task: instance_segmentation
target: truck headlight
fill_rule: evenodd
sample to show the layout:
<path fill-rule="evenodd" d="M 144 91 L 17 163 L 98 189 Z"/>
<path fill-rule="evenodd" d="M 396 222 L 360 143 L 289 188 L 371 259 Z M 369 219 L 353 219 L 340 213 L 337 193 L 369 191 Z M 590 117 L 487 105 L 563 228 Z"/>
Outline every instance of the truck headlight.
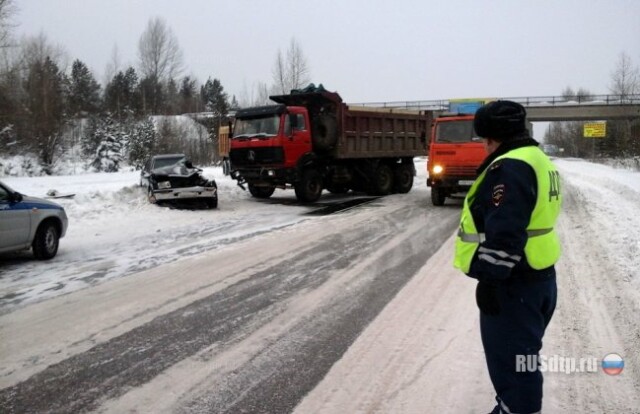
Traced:
<path fill-rule="evenodd" d="M 158 182 L 158 188 L 161 189 L 167 189 L 171 188 L 171 185 L 169 181 L 160 181 L 162 182 Z"/>
<path fill-rule="evenodd" d="M 439 174 L 443 172 L 444 168 L 440 165 L 435 165 L 432 170 L 433 173 L 435 174 Z"/>
<path fill-rule="evenodd" d="M 275 171 L 273 170 L 268 170 L 267 175 L 270 177 L 275 177 Z"/>

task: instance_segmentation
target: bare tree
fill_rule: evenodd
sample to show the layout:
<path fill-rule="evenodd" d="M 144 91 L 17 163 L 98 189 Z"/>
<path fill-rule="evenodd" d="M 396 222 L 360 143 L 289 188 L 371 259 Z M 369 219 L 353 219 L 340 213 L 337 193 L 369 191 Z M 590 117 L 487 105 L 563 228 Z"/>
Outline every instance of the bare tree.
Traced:
<path fill-rule="evenodd" d="M 278 51 L 272 74 L 274 83 L 274 89 L 275 93 L 284 94 L 290 93 L 291 89 L 298 89 L 307 85 L 310 81 L 310 72 L 307 61 L 303 53 L 301 48 L 294 38 L 292 38 L 285 57 L 280 49 Z"/>
<path fill-rule="evenodd" d="M 238 100 L 238 104 L 240 108 L 244 108 L 248 107 L 268 105 L 273 103 L 269 98 L 269 88 L 267 84 L 263 82 L 255 82 L 250 89 L 245 82 L 244 84 Z"/>
<path fill-rule="evenodd" d="M 111 54 L 110 60 L 107 64 L 105 69 L 104 78 L 104 85 L 106 86 L 121 69 L 120 66 L 121 66 L 119 49 L 117 45 L 118 44 L 114 44 Z"/>
<path fill-rule="evenodd" d="M 11 46 L 11 30 L 14 26 L 11 19 L 17 10 L 14 4 L 14 0 L 0 0 L 0 48 L 5 48 Z"/>
<path fill-rule="evenodd" d="M 138 46 L 138 52 L 141 75 L 145 78 L 154 78 L 160 81 L 166 81 L 174 78 L 182 72 L 183 68 L 183 55 L 178 43 L 177 39 L 163 19 L 157 17 L 150 20 L 146 29 L 141 36 Z"/>
<path fill-rule="evenodd" d="M 27 67 L 36 63 L 43 63 L 47 57 L 64 71 L 68 65 L 68 54 L 62 46 L 50 43 L 46 35 L 42 31 L 39 35 L 30 37 L 24 38 L 21 45 L 22 49 L 22 58 L 25 65 Z"/>
<path fill-rule="evenodd" d="M 634 67 L 630 57 L 626 53 L 622 52 L 619 56 L 617 65 L 612 74 L 612 83 L 610 89 L 611 93 L 620 95 L 623 99 L 629 95 L 631 95 L 640 93 L 640 68 Z"/>
<path fill-rule="evenodd" d="M 632 60 L 626 53 L 622 52 L 619 56 L 616 66 L 611 76 L 611 85 L 610 90 L 612 94 L 620 95 L 621 100 L 626 101 L 631 95 L 640 94 L 640 68 L 634 66 Z M 609 122 L 611 134 L 609 134 L 615 140 L 610 140 L 615 143 L 619 150 L 617 155 L 627 156 L 630 155 L 640 155 L 640 140 L 636 135 L 634 138 L 633 128 L 638 128 L 637 120 L 629 119 L 616 121 Z"/>

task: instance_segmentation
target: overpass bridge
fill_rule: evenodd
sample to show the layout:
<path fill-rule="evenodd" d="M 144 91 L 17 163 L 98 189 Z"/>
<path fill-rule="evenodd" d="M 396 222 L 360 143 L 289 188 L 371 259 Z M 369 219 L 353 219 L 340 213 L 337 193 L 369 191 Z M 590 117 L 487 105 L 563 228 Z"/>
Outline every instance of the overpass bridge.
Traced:
<path fill-rule="evenodd" d="M 507 97 L 494 99 L 510 100 L 522 104 L 527 110 L 528 121 L 535 122 L 606 120 L 623 119 L 640 119 L 640 94 L 632 95 L 593 95 L 586 97 L 569 98 L 558 96 L 524 97 Z M 405 101 L 383 102 L 350 103 L 350 105 L 358 106 L 424 110 L 431 110 L 441 113 L 447 113 L 450 100 L 428 100 L 426 101 Z"/>

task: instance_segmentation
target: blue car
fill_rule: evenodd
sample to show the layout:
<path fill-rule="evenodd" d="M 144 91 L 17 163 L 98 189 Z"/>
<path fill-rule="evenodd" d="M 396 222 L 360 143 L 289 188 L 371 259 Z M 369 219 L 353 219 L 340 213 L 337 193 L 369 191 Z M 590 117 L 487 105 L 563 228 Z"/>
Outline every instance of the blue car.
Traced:
<path fill-rule="evenodd" d="M 32 248 L 34 256 L 38 259 L 43 260 L 51 259 L 57 254 L 60 238 L 64 237 L 68 226 L 68 220 L 64 208 L 58 204 L 48 200 L 22 195 L 0 181 L 0 253 L 22 250 Z"/>

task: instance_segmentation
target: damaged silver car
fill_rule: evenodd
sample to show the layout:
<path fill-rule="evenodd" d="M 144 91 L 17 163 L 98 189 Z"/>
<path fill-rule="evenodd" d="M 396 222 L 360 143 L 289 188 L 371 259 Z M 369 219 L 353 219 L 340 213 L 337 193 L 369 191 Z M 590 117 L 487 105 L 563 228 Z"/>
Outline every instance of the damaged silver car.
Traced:
<path fill-rule="evenodd" d="M 147 188 L 147 194 L 150 202 L 156 204 L 185 201 L 203 201 L 210 208 L 216 208 L 218 204 L 217 183 L 212 179 L 208 179 L 202 176 L 202 169 L 193 166 L 184 154 L 165 154 L 151 157 L 144 166 L 141 172 L 140 185 Z"/>

